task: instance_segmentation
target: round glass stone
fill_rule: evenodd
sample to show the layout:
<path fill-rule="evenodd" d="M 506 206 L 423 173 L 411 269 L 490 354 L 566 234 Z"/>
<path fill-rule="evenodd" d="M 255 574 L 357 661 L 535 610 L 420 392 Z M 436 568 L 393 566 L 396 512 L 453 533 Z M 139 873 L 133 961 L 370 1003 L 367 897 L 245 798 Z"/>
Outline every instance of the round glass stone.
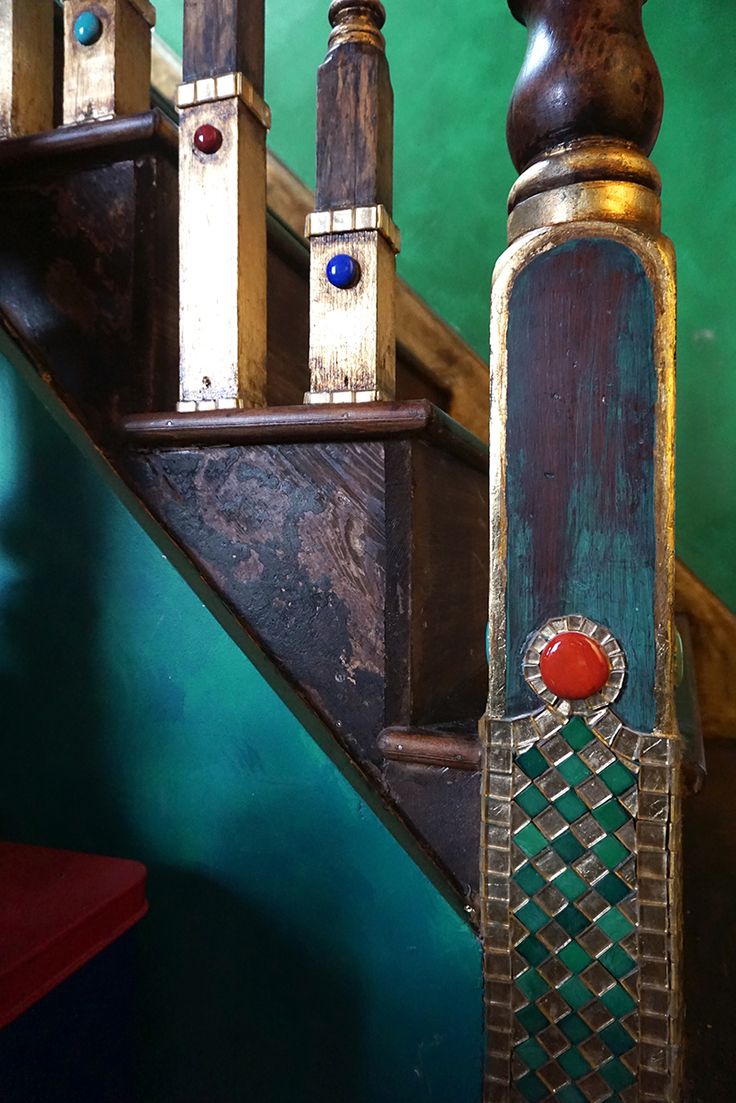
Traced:
<path fill-rule="evenodd" d="M 601 646 L 587 635 L 577 632 L 563 632 L 554 637 L 544 648 L 540 657 L 540 673 L 547 687 L 559 697 L 571 700 L 581 700 L 600 692 L 607 683 L 610 672 L 610 663 Z"/>
<path fill-rule="evenodd" d="M 348 289 L 353 287 L 359 282 L 361 275 L 360 265 L 354 258 L 346 254 L 338 254 L 331 259 L 327 265 L 326 270 L 327 279 L 335 287 L 341 289 Z"/>
<path fill-rule="evenodd" d="M 194 138 L 194 147 L 204 154 L 212 155 L 222 147 L 223 137 L 222 132 L 217 128 L 210 124 L 204 124 L 195 131 Z"/>
<path fill-rule="evenodd" d="M 87 10 L 80 13 L 75 22 L 73 28 L 73 32 L 74 36 L 79 43 L 84 46 L 90 46 L 96 43 L 100 39 L 103 29 L 103 25 L 101 20 L 93 11 Z"/>

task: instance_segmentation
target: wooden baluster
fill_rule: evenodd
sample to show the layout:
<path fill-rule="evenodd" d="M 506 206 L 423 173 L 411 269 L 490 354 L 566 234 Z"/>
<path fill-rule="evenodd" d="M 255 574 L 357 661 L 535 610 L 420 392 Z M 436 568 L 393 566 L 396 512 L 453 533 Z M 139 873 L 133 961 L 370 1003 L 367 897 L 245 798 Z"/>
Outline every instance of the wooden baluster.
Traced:
<path fill-rule="evenodd" d="M 150 109 L 151 31 L 155 23 L 155 10 L 149 0 L 64 0 L 64 51 L 63 124 L 71 124 L 142 113 Z"/>
<path fill-rule="evenodd" d="M 53 123 L 53 0 L 4 0 L 0 7 L 0 139 L 35 133 L 52 129 Z"/>
<path fill-rule="evenodd" d="M 308 216 L 306 232 L 311 244 L 310 300 L 310 390 L 304 398 L 309 403 L 358 402 L 395 397 L 395 258 L 401 240 L 392 219 L 393 126 L 393 97 L 382 29 L 386 14 L 380 0 L 334 0 L 328 12 L 332 28 L 328 54 L 318 73 L 316 212 Z"/>
<path fill-rule="evenodd" d="M 509 248 L 495 268 L 492 297 L 490 688 L 484 723 L 482 890 L 487 1022 L 486 1100 L 497 1103 L 515 1098 L 677 1102 L 681 1094 L 679 741 L 673 707 L 673 482 L 675 283 L 673 250 L 660 231 L 659 177 L 647 156 L 656 140 L 662 112 L 661 82 L 642 30 L 641 0 L 599 0 L 594 4 L 549 0 L 511 0 L 512 11 L 529 29 L 529 50 L 511 102 L 507 140 L 520 176 L 509 197 Z"/>
<path fill-rule="evenodd" d="M 264 406 L 266 402 L 266 137 L 271 115 L 263 100 L 264 44 L 264 0 L 185 0 L 183 83 L 179 90 L 180 137 L 180 411 Z"/>

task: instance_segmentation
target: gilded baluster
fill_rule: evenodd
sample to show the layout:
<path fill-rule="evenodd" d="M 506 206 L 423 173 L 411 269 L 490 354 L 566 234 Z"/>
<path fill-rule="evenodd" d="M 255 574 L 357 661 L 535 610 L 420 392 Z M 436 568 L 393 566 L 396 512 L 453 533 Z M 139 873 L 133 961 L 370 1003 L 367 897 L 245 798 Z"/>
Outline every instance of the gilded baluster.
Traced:
<path fill-rule="evenodd" d="M 660 232 L 660 179 L 649 159 L 663 112 L 660 79 L 641 27 L 642 0 L 599 0 L 594 5 L 556 0 L 511 0 L 512 12 L 529 30 L 529 47 L 508 114 L 508 143 L 519 174 L 509 200 L 509 247 L 495 268 L 492 295 L 490 689 L 484 724 L 482 892 L 487 1024 L 486 1101 L 495 1103 L 513 1099 L 676 1103 L 681 1094 L 680 852 L 679 743 L 673 704 L 673 517 L 675 274 L 672 245 Z"/>
<path fill-rule="evenodd" d="M 183 81 L 177 99 L 180 117 L 180 411 L 254 407 L 266 405 L 266 137 L 271 115 L 263 99 L 264 47 L 264 0 L 185 0 Z"/>
<path fill-rule="evenodd" d="M 382 32 L 386 12 L 379 0 L 334 0 L 328 12 L 332 29 L 327 57 L 318 72 L 316 211 L 308 217 L 306 231 L 311 247 L 310 294 L 310 390 L 305 397 L 307 403 L 362 402 L 395 397 L 395 259 L 401 241 L 392 217 L 393 132 L 393 97 Z"/>
<path fill-rule="evenodd" d="M 14 137 L 51 130 L 53 123 L 53 0 L 4 0 L 0 7 L 0 138 Z"/>
<path fill-rule="evenodd" d="M 64 53 L 63 120 L 65 125 L 142 113 L 150 109 L 151 32 L 155 22 L 155 10 L 149 0 L 64 0 Z"/>

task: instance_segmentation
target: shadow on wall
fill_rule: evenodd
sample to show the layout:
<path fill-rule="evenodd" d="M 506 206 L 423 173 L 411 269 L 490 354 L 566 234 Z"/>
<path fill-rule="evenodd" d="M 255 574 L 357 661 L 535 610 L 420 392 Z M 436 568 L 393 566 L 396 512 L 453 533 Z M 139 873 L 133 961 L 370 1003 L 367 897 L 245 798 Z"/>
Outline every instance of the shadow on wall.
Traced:
<path fill-rule="evenodd" d="M 107 716 L 116 706 L 98 682 L 96 567 L 106 503 L 98 497 L 86 461 L 44 414 L 26 388 L 14 383 L 6 366 L 2 384 L 15 433 L 12 443 L 6 433 L 0 476 L 0 552 L 2 559 L 0 683 L 4 719 L 0 731 L 0 836 L 17 841 L 141 858 L 137 827 L 120 807 L 110 766 Z M 149 866 L 150 913 L 139 929 L 142 1000 L 138 1019 L 141 1099 L 182 1103 L 233 1103 L 237 1100 L 342 1099 L 349 1083 L 356 1085 L 351 1098 L 360 1099 L 360 991 L 346 970 L 331 967 L 329 956 L 314 961 L 314 949 L 279 934 L 278 922 L 218 884 L 212 876 L 152 862 Z"/>
<path fill-rule="evenodd" d="M 150 912 L 137 929 L 140 968 L 138 1094 L 122 1103 L 477 1103 L 480 1093 L 480 968 L 477 942 L 192 594 L 80 453 L 0 358 L 0 397 L 13 418 L 0 421 L 0 584 L 0 749 L 0 838 L 135 858 L 148 865 Z"/>

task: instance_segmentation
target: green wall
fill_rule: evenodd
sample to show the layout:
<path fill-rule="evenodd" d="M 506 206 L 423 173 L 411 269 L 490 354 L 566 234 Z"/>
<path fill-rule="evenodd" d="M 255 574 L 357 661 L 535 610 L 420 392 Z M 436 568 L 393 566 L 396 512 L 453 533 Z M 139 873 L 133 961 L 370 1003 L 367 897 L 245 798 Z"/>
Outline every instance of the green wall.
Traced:
<path fill-rule="evenodd" d="M 480 1075 L 480 961 L 476 939 L 267 684 L 9 365 L 0 357 L 0 787 L 0 838 L 136 857 L 150 867 L 150 913 L 141 925 L 141 1103 L 346 1103 L 478 1102 Z"/>
<path fill-rule="evenodd" d="M 736 369 L 736 323 L 732 315 L 732 289 L 736 281 L 736 252 L 731 244 L 736 196 L 736 131 L 729 120 L 736 97 L 736 68 L 731 63 L 736 32 L 734 0 L 649 0 L 644 10 L 648 36 L 662 72 L 666 97 L 665 123 L 654 156 L 664 181 L 664 228 L 677 245 L 680 283 L 677 533 L 679 555 L 736 611 Z M 396 96 L 396 216 L 404 241 L 399 263 L 401 273 L 483 356 L 487 356 L 488 294 L 492 265 L 504 247 L 506 195 L 515 175 L 506 150 L 504 134 L 506 107 L 524 49 L 525 31 L 510 17 L 505 0 L 472 0 L 445 5 L 421 0 L 387 0 L 386 32 Z M 326 47 L 328 0 L 276 0 L 267 3 L 267 96 L 274 113 L 271 147 L 306 181 L 314 183 L 314 75 Z M 159 32 L 176 50 L 181 50 L 181 0 L 158 0 Z"/>

